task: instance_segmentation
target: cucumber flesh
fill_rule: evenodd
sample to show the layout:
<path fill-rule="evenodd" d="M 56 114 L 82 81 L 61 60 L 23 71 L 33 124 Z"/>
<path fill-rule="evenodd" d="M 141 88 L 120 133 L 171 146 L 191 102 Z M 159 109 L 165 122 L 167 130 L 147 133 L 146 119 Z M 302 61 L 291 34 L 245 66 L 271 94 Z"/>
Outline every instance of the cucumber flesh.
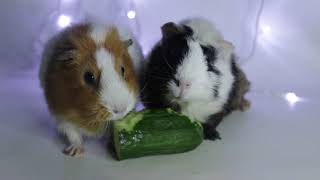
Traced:
<path fill-rule="evenodd" d="M 177 113 L 169 109 L 160 109 L 152 110 L 148 109 L 140 112 L 133 112 L 127 115 L 124 119 L 114 122 L 114 144 L 117 157 L 119 160 L 144 156 L 153 155 L 179 153 L 189 151 L 197 147 L 203 141 L 203 130 L 201 124 L 188 118 L 188 117 Z"/>

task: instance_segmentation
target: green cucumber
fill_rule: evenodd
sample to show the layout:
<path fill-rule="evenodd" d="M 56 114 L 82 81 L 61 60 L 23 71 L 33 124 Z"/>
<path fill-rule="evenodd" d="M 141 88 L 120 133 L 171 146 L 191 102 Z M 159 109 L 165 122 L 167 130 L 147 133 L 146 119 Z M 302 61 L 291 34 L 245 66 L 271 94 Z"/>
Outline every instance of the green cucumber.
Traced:
<path fill-rule="evenodd" d="M 147 109 L 142 111 L 129 113 L 123 120 L 115 121 L 113 125 L 114 147 L 117 158 L 120 160 L 131 158 L 135 158 L 150 155 L 181 153 L 195 149 L 203 140 L 203 129 L 200 123 L 193 121 L 186 116 L 177 113 L 170 109 Z"/>

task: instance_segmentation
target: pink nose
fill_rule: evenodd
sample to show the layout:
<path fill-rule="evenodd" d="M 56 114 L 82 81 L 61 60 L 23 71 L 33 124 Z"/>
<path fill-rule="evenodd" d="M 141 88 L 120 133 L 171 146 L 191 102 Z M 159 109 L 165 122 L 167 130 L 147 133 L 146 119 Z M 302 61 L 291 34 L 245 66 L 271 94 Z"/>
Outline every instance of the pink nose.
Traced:
<path fill-rule="evenodd" d="M 191 82 L 189 81 L 182 81 L 181 84 L 182 88 L 186 89 L 190 88 L 191 84 Z"/>
<path fill-rule="evenodd" d="M 189 81 L 181 81 L 180 84 L 180 90 L 179 97 L 182 97 L 184 95 L 185 91 L 189 89 L 191 86 L 191 82 Z"/>

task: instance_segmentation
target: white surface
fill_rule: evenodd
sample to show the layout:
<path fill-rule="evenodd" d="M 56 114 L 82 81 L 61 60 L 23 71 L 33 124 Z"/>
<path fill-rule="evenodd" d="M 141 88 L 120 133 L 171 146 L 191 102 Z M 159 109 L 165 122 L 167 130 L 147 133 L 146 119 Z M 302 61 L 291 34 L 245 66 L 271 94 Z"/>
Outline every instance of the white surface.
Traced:
<path fill-rule="evenodd" d="M 261 29 L 254 54 L 243 66 L 253 83 L 253 89 L 249 96 L 253 104 L 252 108 L 246 113 L 234 113 L 218 127 L 222 137 L 222 141 L 210 142 L 205 142 L 198 148 L 191 152 L 182 154 L 148 157 L 118 162 L 112 159 L 109 154 L 105 151 L 104 144 L 94 140 L 86 141 L 86 153 L 84 159 L 73 159 L 65 157 L 61 152 L 62 146 L 54 131 L 54 123 L 47 111 L 35 72 L 21 72 L 1 74 L 0 97 L 0 179 L 9 180 L 31 179 L 36 180 L 78 179 L 117 180 L 161 180 L 165 179 L 226 180 L 318 180 L 320 176 L 320 133 L 319 129 L 320 125 L 319 117 L 320 113 L 320 60 L 320 26 L 318 22 L 320 15 L 318 8 L 320 4 L 317 0 L 300 1 L 296 0 L 267 0 L 261 18 Z M 39 13 L 46 10 L 39 8 L 43 6 L 52 7 L 46 2 L 33 0 L 29 8 L 29 4 L 6 0 L 1 2 L 0 14 L 15 12 L 10 18 L 16 18 L 17 22 L 26 20 L 30 23 L 20 24 L 18 28 L 12 25 L 1 29 L 1 39 L 6 39 L 0 42 L 1 52 L 0 67 L 13 68 L 22 64 L 24 55 L 29 47 L 21 37 L 29 38 L 32 33 L 37 32 L 33 28 L 38 23 L 33 17 L 24 15 L 23 12 Z M 165 11 L 166 4 L 159 5 L 161 1 L 137 0 L 136 18 L 142 12 L 146 13 L 145 18 L 152 10 L 147 7 L 159 7 L 160 11 Z M 236 0 L 228 0 L 224 5 L 217 3 L 222 8 L 218 14 L 223 15 L 224 10 L 228 11 L 227 4 L 242 8 L 243 2 Z M 285 99 L 288 92 L 292 92 L 302 99 L 293 105 Z M 159 21 L 155 22 L 151 19 L 140 20 L 143 25 L 157 28 Z M 231 35 L 233 31 L 227 31 L 228 27 L 235 31 L 237 27 L 229 24 L 227 20 L 221 29 Z M 201 7 L 209 8 L 205 4 L 195 4 L 188 9 L 195 7 L 198 12 Z M 1 16 L 1 25 L 10 23 Z M 147 33 L 141 40 L 149 38 L 152 34 Z M 24 67 L 32 67 L 31 62 L 27 61 Z M 13 35 L 4 34 L 3 31 L 12 32 Z M 241 35 L 234 35 L 236 40 Z M 142 27 L 142 32 L 148 31 Z M 34 18 L 39 18 L 36 14 Z"/>

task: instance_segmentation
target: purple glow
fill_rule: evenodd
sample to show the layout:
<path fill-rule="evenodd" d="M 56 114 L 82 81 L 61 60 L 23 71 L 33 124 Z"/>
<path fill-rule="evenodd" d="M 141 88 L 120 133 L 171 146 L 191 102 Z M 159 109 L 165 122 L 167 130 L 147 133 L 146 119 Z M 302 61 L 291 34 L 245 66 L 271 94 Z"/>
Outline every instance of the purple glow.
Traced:
<path fill-rule="evenodd" d="M 70 3 L 76 0 L 61 0 L 61 3 Z"/>
<path fill-rule="evenodd" d="M 136 106 L 135 110 L 138 111 L 140 111 L 144 109 L 145 108 L 141 102 L 139 102 Z"/>

